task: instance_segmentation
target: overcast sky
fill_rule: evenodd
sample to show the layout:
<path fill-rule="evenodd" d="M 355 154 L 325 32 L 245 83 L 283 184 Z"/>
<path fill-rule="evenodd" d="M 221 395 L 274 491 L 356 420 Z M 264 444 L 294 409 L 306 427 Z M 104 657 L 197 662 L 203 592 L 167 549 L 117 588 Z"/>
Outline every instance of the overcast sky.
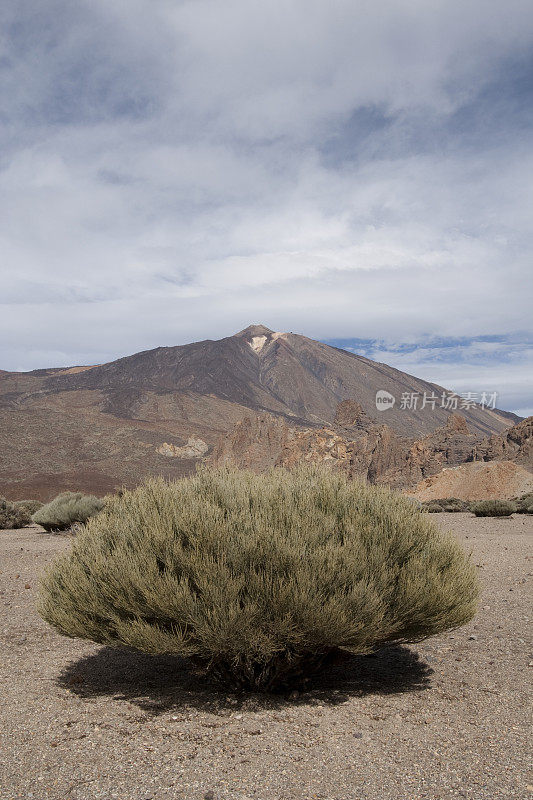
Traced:
<path fill-rule="evenodd" d="M 525 413 L 533 409 L 532 221 L 533 203 L 533 8 L 530 0 L 268 0 L 38 0 L 4 0 L 1 5 L 0 82 L 0 368 L 17 369 L 102 362 L 143 349 L 229 335 L 253 322 L 337 342 L 458 390 L 500 391 L 503 407 Z"/>

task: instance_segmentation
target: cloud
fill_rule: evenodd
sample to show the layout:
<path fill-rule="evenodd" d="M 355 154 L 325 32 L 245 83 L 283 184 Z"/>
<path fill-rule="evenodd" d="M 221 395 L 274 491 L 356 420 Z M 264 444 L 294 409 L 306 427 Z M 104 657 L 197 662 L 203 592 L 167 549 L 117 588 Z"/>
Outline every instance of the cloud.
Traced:
<path fill-rule="evenodd" d="M 472 392 L 479 403 L 484 392 L 488 396 L 497 392 L 497 407 L 510 410 L 521 416 L 533 415 L 533 337 L 526 335 L 505 336 L 492 335 L 478 339 L 465 337 L 429 338 L 423 341 L 388 342 L 384 340 L 331 340 L 329 343 L 426 379 L 458 393 Z"/>
<path fill-rule="evenodd" d="M 324 339 L 355 337 L 426 343 L 429 336 L 474 337 L 531 332 L 530 261 L 531 149 L 533 22 L 528 2 L 405 0 L 385 3 L 293 2 L 119 0 L 115 3 L 42 0 L 37 11 L 29 0 L 8 0 L 1 8 L 4 37 L 0 42 L 0 243 L 4 265 L 0 298 L 0 367 L 9 369 L 100 361 L 153 346 L 227 335 L 254 320 Z"/>

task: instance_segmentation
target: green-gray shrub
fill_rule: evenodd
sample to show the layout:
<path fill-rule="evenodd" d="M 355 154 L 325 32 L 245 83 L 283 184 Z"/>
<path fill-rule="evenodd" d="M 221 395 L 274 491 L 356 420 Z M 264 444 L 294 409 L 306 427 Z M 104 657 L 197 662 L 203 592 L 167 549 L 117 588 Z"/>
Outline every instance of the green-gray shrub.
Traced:
<path fill-rule="evenodd" d="M 39 609 L 42 616 L 63 634 L 114 646 L 127 646 L 152 654 L 178 654 L 205 668 L 209 676 L 227 686 L 267 691 L 291 685 L 318 669 L 338 648 L 364 654 L 389 642 L 416 641 L 466 623 L 475 613 L 478 586 L 475 570 L 453 536 L 439 532 L 433 522 L 404 497 L 387 489 L 349 481 L 342 475 L 311 466 L 301 466 L 290 472 L 276 468 L 263 476 L 233 469 L 205 470 L 174 483 L 155 478 L 134 490 L 112 497 L 98 516 L 91 519 L 73 542 L 72 551 L 58 559 L 42 580 Z"/>
<path fill-rule="evenodd" d="M 79 492 L 64 492 L 51 501 L 43 506 L 33 514 L 32 520 L 43 527 L 48 531 L 60 531 L 69 529 L 74 523 L 84 523 L 91 517 L 101 511 L 104 506 L 104 501 L 92 495 L 85 495 Z"/>
<path fill-rule="evenodd" d="M 423 502 L 423 510 L 430 513 L 448 512 L 449 513 L 466 512 L 470 510 L 471 504 L 467 501 L 451 497 L 453 498 L 442 498 Z"/>
<path fill-rule="evenodd" d="M 533 505 L 533 492 L 531 492 L 521 496 L 514 501 L 516 505 L 516 513 L 532 513 Z"/>
<path fill-rule="evenodd" d="M 15 505 L 19 508 L 27 512 L 30 517 L 44 505 L 41 501 L 35 500 L 20 500 L 15 502 Z"/>
<path fill-rule="evenodd" d="M 17 529 L 30 525 L 31 520 L 30 516 L 24 509 L 20 508 L 14 503 L 0 497 L 0 530 Z"/>
<path fill-rule="evenodd" d="M 444 510 L 441 504 L 435 501 L 425 501 L 423 504 L 422 510 L 428 513 L 442 513 Z"/>
<path fill-rule="evenodd" d="M 473 505 L 472 510 L 475 515 L 479 517 L 485 517 L 489 516 L 494 517 L 507 517 L 516 512 L 516 506 L 513 502 L 505 500 L 484 500 Z"/>

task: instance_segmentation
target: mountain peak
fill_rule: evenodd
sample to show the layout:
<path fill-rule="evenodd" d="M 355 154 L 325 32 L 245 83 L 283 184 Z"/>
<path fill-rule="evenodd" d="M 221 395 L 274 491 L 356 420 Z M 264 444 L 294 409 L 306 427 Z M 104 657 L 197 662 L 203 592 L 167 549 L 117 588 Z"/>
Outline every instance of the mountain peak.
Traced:
<path fill-rule="evenodd" d="M 254 337 L 259 336 L 266 336 L 270 335 L 274 333 L 271 329 L 261 324 L 252 324 L 235 334 L 235 336 L 246 338 Z"/>
<path fill-rule="evenodd" d="M 236 334 L 235 337 L 245 339 L 253 351 L 257 354 L 261 353 L 264 347 L 281 338 L 286 338 L 288 334 L 280 332 L 275 332 L 263 325 L 259 324 L 253 324 Z"/>

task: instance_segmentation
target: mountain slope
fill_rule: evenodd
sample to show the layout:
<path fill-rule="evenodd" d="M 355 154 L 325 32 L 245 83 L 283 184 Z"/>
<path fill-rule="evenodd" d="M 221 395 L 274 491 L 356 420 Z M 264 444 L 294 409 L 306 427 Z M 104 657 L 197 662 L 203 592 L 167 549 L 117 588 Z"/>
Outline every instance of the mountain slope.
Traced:
<path fill-rule="evenodd" d="M 230 337 L 174 347 L 162 347 L 92 367 L 40 370 L 29 373 L 0 373 L 0 493 L 13 497 L 26 494 L 45 498 L 64 488 L 82 488 L 102 493 L 122 484 L 133 485 L 145 475 L 155 473 L 175 477 L 191 471 L 201 457 L 209 452 L 218 440 L 251 413 L 269 413 L 295 426 L 319 427 L 333 423 L 339 402 L 350 399 L 358 402 L 371 423 L 385 423 L 402 437 L 425 437 L 446 422 L 450 413 L 443 408 L 399 409 L 402 393 L 435 393 L 440 399 L 443 389 L 392 368 L 296 334 L 275 332 L 256 324 Z M 481 437 L 502 432 L 519 418 L 505 412 L 476 408 L 462 410 L 470 431 Z M 381 388 L 398 398 L 394 408 L 381 413 L 376 410 L 375 395 Z"/>

